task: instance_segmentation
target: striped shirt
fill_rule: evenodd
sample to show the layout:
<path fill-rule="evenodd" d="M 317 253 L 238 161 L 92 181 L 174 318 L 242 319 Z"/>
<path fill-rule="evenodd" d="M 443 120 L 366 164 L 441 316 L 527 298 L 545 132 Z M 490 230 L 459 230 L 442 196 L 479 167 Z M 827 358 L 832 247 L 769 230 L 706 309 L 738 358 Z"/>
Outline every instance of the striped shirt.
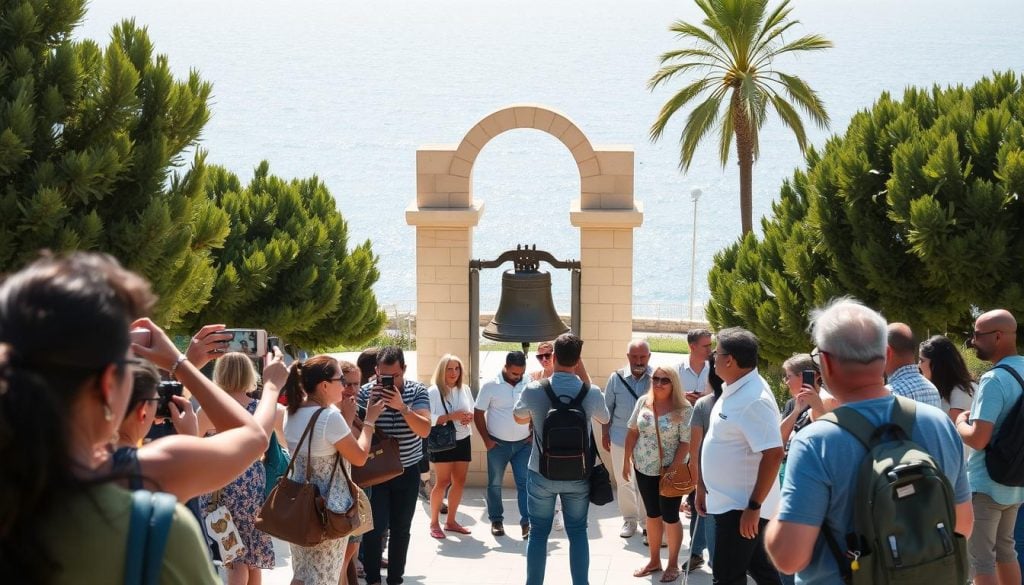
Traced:
<path fill-rule="evenodd" d="M 376 428 L 386 435 L 399 439 L 400 455 L 403 467 L 408 467 L 419 463 L 423 456 L 423 439 L 417 435 L 409 426 L 400 412 L 386 407 L 376 422 Z M 402 400 L 412 410 L 430 410 L 430 406 L 427 389 L 423 384 L 405 379 L 402 391 Z M 368 383 L 361 388 L 357 397 L 357 404 L 361 414 L 364 414 L 370 394 L 373 383 Z"/>
<path fill-rule="evenodd" d="M 941 409 L 941 397 L 934 385 L 919 372 L 917 364 L 909 364 L 896 369 L 888 378 L 887 386 L 893 394 L 900 395 Z"/>

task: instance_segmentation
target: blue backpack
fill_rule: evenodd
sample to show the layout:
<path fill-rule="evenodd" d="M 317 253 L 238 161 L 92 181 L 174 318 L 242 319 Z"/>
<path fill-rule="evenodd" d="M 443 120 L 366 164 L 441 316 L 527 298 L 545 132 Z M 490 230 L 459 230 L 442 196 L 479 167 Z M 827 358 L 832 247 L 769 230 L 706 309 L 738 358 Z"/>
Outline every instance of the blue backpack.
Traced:
<path fill-rule="evenodd" d="M 132 491 L 132 506 L 125 558 L 124 581 L 125 585 L 157 585 L 160 581 L 163 557 L 176 505 L 176 498 L 171 494 L 142 490 Z"/>

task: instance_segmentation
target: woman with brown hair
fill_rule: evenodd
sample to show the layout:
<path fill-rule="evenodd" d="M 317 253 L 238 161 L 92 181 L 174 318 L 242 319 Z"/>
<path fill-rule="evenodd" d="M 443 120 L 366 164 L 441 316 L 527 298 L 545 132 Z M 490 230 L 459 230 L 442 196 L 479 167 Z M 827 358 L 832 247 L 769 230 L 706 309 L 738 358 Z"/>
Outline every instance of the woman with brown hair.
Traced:
<path fill-rule="evenodd" d="M 352 464 L 361 465 L 366 461 L 375 424 L 384 408 L 383 400 L 370 402 L 358 440 L 335 404 L 343 400 L 345 377 L 337 360 L 330 356 L 320 355 L 293 364 L 284 388 L 288 406 L 284 424 L 285 435 L 294 461 L 293 478 L 297 481 L 309 480 L 318 487 L 329 509 L 335 512 L 345 512 L 355 503 L 356 495 L 351 493 L 343 473 L 339 470 L 332 475 L 339 454 L 347 472 Z M 339 580 L 348 541 L 347 537 L 325 541 L 311 548 L 292 544 L 293 585 L 335 585 Z M 300 446 L 299 442 L 308 427 L 310 432 Z M 306 478 L 307 465 L 311 470 L 311 477 Z"/>
<path fill-rule="evenodd" d="M 668 566 L 659 581 L 674 582 L 680 575 L 679 560 L 682 538 L 679 510 L 682 497 L 666 497 L 659 494 L 659 483 L 664 472 L 682 465 L 689 451 L 691 406 L 686 399 L 676 368 L 658 367 L 651 374 L 650 389 L 637 403 L 627 424 L 628 428 L 624 448 L 623 478 L 628 480 L 630 473 L 635 473 L 637 487 L 645 506 L 647 517 L 646 526 L 648 537 L 649 563 L 633 572 L 634 577 L 643 577 L 662 570 L 660 551 L 663 530 L 667 533 L 668 553 Z M 691 477 L 696 477 L 695 462 L 689 461 Z"/>

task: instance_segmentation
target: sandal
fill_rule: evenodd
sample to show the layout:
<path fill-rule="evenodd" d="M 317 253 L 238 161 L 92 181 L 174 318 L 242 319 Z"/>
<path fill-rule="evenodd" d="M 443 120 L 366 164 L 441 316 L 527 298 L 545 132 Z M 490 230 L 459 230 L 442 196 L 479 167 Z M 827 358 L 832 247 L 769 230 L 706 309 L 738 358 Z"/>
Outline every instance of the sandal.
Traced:
<path fill-rule="evenodd" d="M 675 567 L 671 567 L 666 569 L 663 574 L 659 581 L 663 583 L 667 583 L 676 581 L 680 576 L 680 570 Z"/>
<path fill-rule="evenodd" d="M 439 526 L 435 527 L 430 527 L 430 537 L 437 539 L 442 540 L 446 539 L 446 536 Z"/>
<path fill-rule="evenodd" d="M 457 525 L 445 525 L 444 529 L 445 531 L 457 533 L 467 535 L 471 534 L 471 530 L 460 525 L 456 524 Z"/>
<path fill-rule="evenodd" d="M 639 578 L 645 577 L 663 570 L 660 566 L 652 566 L 648 564 L 641 568 L 634 571 L 632 576 Z"/>

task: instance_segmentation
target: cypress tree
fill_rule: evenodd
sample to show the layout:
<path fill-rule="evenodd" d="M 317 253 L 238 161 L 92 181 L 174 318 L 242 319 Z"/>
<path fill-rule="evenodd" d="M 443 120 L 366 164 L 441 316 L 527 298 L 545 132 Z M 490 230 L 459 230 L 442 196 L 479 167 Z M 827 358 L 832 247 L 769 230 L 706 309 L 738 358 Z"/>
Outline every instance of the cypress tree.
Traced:
<path fill-rule="evenodd" d="M 844 136 L 830 138 L 821 154 L 808 155 L 806 172 L 797 172 L 785 186 L 771 218 L 764 221 L 764 238 L 743 240 L 721 253 L 709 278 L 714 299 L 708 315 L 716 327 L 740 324 L 762 332 L 762 340 L 775 335 L 783 346 L 766 350 L 773 361 L 807 347 L 806 337 L 791 335 L 806 326 L 808 310 L 837 294 L 850 294 L 881 310 L 890 321 L 906 321 L 922 335 L 929 332 L 960 336 L 970 329 L 976 311 L 1000 307 L 1024 315 L 1024 204 L 1019 199 L 1024 190 L 1024 90 L 1016 73 L 995 73 L 970 87 L 908 88 L 899 101 L 884 93 L 870 109 L 857 113 Z"/>
<path fill-rule="evenodd" d="M 210 252 L 221 245 L 228 232 L 227 216 L 204 195 L 204 155 L 197 152 L 188 163 L 184 158 L 210 115 L 206 105 L 212 88 L 193 71 L 184 79 L 174 79 L 165 56 L 155 54 L 146 30 L 127 20 L 113 28 L 110 44 L 105 48 L 90 40 L 72 41 L 71 34 L 84 16 L 84 0 L 0 1 L 0 271 L 13 270 L 45 248 L 57 251 L 81 249 L 112 253 L 128 267 L 148 277 L 160 298 L 154 317 L 167 326 L 179 324 L 187 312 L 207 301 L 216 275 Z"/>

